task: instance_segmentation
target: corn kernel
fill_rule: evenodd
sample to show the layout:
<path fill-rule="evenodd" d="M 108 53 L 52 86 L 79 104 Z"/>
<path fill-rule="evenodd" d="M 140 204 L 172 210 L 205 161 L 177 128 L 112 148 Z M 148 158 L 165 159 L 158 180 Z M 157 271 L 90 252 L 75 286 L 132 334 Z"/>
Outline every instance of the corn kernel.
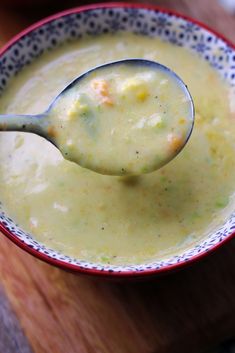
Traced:
<path fill-rule="evenodd" d="M 121 89 L 123 93 L 124 93 L 135 90 L 135 89 L 140 87 L 142 83 L 141 81 L 134 78 L 130 78 L 132 79 L 127 79 L 122 86 L 122 89 Z"/>
<path fill-rule="evenodd" d="M 67 120 L 73 120 L 79 116 L 80 114 L 88 112 L 89 108 L 88 105 L 81 103 L 78 99 L 73 105 L 71 109 L 68 113 L 67 116 Z"/>
<path fill-rule="evenodd" d="M 157 114 L 154 114 L 150 116 L 148 121 L 147 124 L 152 127 L 160 128 L 164 126 L 164 122 L 162 117 Z"/>
<path fill-rule="evenodd" d="M 148 94 L 147 90 L 140 90 L 137 94 L 137 98 L 139 101 L 143 101 L 146 100 L 147 96 L 148 98 Z"/>
<path fill-rule="evenodd" d="M 121 90 L 122 94 L 128 94 L 132 93 L 136 96 L 137 100 L 141 101 L 141 102 L 145 100 L 148 97 L 149 93 L 145 83 L 142 80 L 134 78 L 132 78 L 127 80 L 126 80 L 122 86 Z"/>
<path fill-rule="evenodd" d="M 80 113 L 83 113 L 88 111 L 88 105 L 86 104 L 81 103 L 78 99 L 75 104 L 75 106 L 76 110 Z"/>
<path fill-rule="evenodd" d="M 186 119 L 183 117 L 182 116 L 179 120 L 179 124 L 183 125 L 184 124 L 186 123 Z"/>
<path fill-rule="evenodd" d="M 73 120 L 77 117 L 78 113 L 75 109 L 71 110 L 70 110 L 67 115 L 67 119 L 65 120 Z"/>

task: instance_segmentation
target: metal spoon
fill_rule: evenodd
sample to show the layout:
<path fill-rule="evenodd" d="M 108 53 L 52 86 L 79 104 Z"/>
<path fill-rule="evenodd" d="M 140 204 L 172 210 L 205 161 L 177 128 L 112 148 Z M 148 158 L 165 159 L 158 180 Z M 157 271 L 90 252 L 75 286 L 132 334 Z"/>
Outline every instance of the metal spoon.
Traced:
<path fill-rule="evenodd" d="M 119 65 L 130 65 L 145 69 L 146 68 L 159 71 L 164 72 L 176 81 L 178 86 L 180 87 L 184 96 L 190 103 L 190 115 L 187 117 L 190 121 L 190 125 L 186 135 L 182 144 L 172 155 L 165 160 L 150 166 L 142 173 L 150 172 L 161 167 L 163 165 L 167 163 L 177 155 L 186 144 L 191 134 L 194 123 L 194 107 L 191 95 L 183 81 L 170 69 L 158 63 L 152 61 L 141 59 L 127 59 L 108 63 L 96 67 L 82 74 L 65 87 L 62 91 L 53 101 L 45 112 L 37 115 L 20 115 L 14 114 L 0 115 L 0 131 L 20 131 L 33 133 L 42 136 L 56 146 L 61 152 L 65 159 L 71 160 L 87 168 L 103 174 L 116 175 L 129 175 L 134 174 L 131 170 L 129 171 L 122 168 L 120 172 L 111 168 L 103 169 L 96 165 L 93 165 L 91 161 L 88 162 L 85 155 L 81 161 L 78 150 L 78 156 L 75 157 L 68 154 L 63 147 L 58 141 L 57 137 L 53 132 L 53 126 L 50 117 L 55 114 L 56 108 L 59 104 L 63 103 L 62 99 L 69 94 L 69 92 L 82 83 L 82 80 L 89 78 L 89 75 L 99 72 L 104 69 L 109 68 L 113 70 Z M 147 160 L 145 164 L 149 164 Z"/>

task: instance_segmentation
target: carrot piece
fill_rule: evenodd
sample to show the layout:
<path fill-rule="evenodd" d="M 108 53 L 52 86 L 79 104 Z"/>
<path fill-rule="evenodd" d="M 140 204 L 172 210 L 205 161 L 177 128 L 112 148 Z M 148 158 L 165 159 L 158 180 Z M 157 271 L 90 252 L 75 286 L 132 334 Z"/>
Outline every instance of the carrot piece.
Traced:
<path fill-rule="evenodd" d="M 53 138 L 54 136 L 55 138 L 57 134 L 55 128 L 53 126 L 49 126 L 47 130 L 48 130 L 48 135 Z"/>
<path fill-rule="evenodd" d="M 97 92 L 101 99 L 101 102 L 108 105 L 113 105 L 113 101 L 109 94 L 108 87 L 108 83 L 106 80 L 102 79 L 100 80 L 93 80 L 91 83 L 92 88 Z"/>
<path fill-rule="evenodd" d="M 113 100 L 109 97 L 103 97 L 102 99 L 102 103 L 112 106 L 113 104 Z"/>
<path fill-rule="evenodd" d="M 183 144 L 183 140 L 181 136 L 178 136 L 173 134 L 169 134 L 167 137 L 167 139 L 169 143 L 170 149 L 174 151 L 175 152 L 176 152 L 181 148 Z"/>

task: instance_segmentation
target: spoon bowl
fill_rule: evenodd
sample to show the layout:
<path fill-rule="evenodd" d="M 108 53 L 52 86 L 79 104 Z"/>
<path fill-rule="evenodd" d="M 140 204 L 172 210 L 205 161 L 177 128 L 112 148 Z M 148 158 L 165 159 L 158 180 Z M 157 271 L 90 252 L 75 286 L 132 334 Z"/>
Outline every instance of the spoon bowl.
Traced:
<path fill-rule="evenodd" d="M 93 68 L 83 73 L 64 88 L 61 92 L 53 101 L 45 112 L 37 115 L 0 115 L 0 129 L 4 131 L 20 131 L 38 134 L 54 144 L 61 152 L 64 158 L 72 161 L 84 167 L 103 174 L 120 176 L 141 174 L 151 172 L 160 168 L 174 158 L 183 148 L 191 135 L 194 123 L 194 107 L 192 98 L 187 87 L 180 77 L 167 67 L 154 61 L 139 59 L 128 59 L 108 63 Z M 115 103 L 107 101 L 107 84 L 114 81 L 120 91 L 114 91 L 115 87 L 110 88 L 114 97 L 120 94 L 119 101 Z M 150 112 L 145 116 L 145 106 L 151 106 Z M 157 77 L 159 86 L 151 78 L 154 73 Z M 175 126 L 176 119 L 184 121 Z M 148 77 L 153 81 L 148 88 Z M 106 79 L 107 73 L 111 77 L 110 82 Z M 149 99 L 159 99 L 157 104 Z M 76 116 L 76 123 L 70 121 Z M 158 87 L 168 86 L 162 90 Z M 127 110 L 122 108 L 127 104 Z M 171 118 L 168 122 L 166 127 L 167 118 Z M 174 146 L 169 149 L 168 144 Z M 184 116 L 183 120 L 181 115 L 182 111 Z M 107 114 L 112 117 L 107 119 Z M 74 106 L 80 106 L 74 110 Z M 166 116 L 169 109 L 169 117 Z M 117 116 L 113 113 L 117 110 Z M 105 148 L 101 148 L 105 142 Z M 117 76 L 119 81 L 115 81 Z M 119 116 L 123 116 L 122 121 Z M 86 109 L 86 113 L 82 110 Z"/>

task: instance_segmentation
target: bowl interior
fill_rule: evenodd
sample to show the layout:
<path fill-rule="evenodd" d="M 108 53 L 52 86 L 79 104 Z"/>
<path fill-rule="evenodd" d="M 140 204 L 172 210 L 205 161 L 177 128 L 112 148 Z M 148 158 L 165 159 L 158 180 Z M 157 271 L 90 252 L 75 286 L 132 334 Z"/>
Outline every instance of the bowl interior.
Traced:
<path fill-rule="evenodd" d="M 37 25 L 12 42 L 0 55 L 0 94 L 3 92 L 10 78 L 17 74 L 23 67 L 31 62 L 45 51 L 50 50 L 66 41 L 76 39 L 86 35 L 96 35 L 109 32 L 127 31 L 148 36 L 156 37 L 179 46 L 185 47 L 196 53 L 211 64 L 229 83 L 233 87 L 235 87 L 235 50 L 231 45 L 215 34 L 195 23 L 176 15 L 158 10 L 139 7 L 117 6 L 111 6 L 92 8 L 84 10 L 77 9 L 54 17 Z M 1 206 L 0 222 L 2 230 L 14 241 L 22 246 L 31 253 L 37 252 L 37 256 L 63 267 L 81 271 L 91 271 L 99 273 L 136 274 L 145 271 L 159 271 L 169 269 L 207 252 L 226 239 L 235 231 L 235 213 L 215 232 L 211 234 L 191 249 L 180 253 L 167 259 L 146 264 L 122 266 L 115 266 L 91 263 L 66 256 L 46 247 L 42 244 L 33 239 L 32 235 L 25 232 L 16 225 L 13 220 L 8 217 Z"/>

